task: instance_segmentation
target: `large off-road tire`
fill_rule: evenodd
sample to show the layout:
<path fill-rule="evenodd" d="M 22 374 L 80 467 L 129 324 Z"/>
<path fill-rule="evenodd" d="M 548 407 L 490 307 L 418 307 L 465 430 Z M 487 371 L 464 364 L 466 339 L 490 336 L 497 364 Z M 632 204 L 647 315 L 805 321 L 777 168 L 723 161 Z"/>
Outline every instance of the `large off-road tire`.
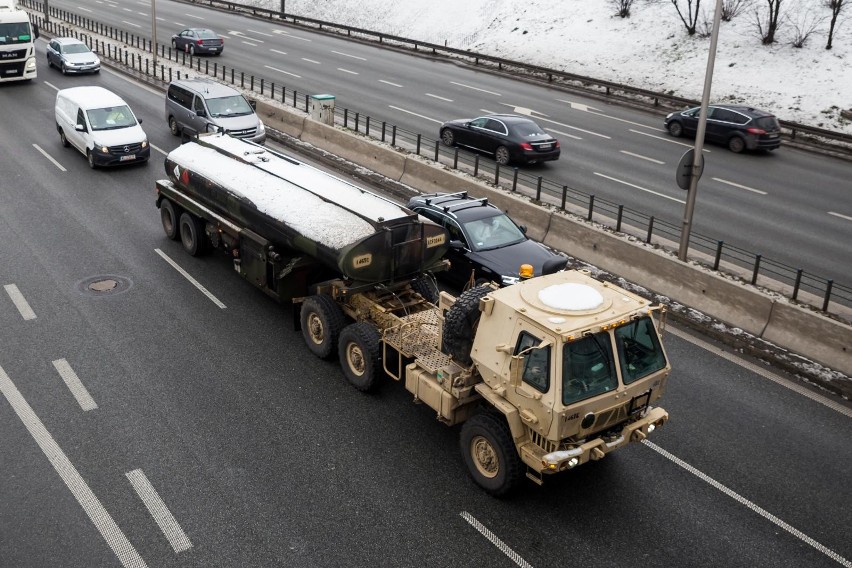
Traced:
<path fill-rule="evenodd" d="M 411 288 L 429 302 L 433 304 L 437 304 L 439 297 L 439 291 L 437 287 L 437 283 L 431 278 L 424 275 L 411 282 Z"/>
<path fill-rule="evenodd" d="M 380 342 L 380 335 L 376 327 L 367 322 L 357 322 L 347 326 L 341 331 L 338 342 L 338 354 L 343 373 L 346 378 L 354 387 L 363 392 L 368 392 L 374 390 L 378 384 L 382 373 Z"/>
<path fill-rule="evenodd" d="M 498 164 L 503 165 L 508 165 L 511 159 L 509 150 L 504 146 L 499 146 L 495 152 L 495 160 Z"/>
<path fill-rule="evenodd" d="M 744 151 L 746 147 L 745 140 L 741 137 L 736 135 L 731 137 L 728 141 L 728 148 L 731 152 L 736 153 L 740 153 Z"/>
<path fill-rule="evenodd" d="M 328 359 L 336 353 L 340 334 L 346 322 L 345 316 L 339 305 L 329 296 L 321 295 L 314 295 L 302 302 L 300 317 L 302 335 L 309 350 L 316 356 L 322 359 Z"/>
<path fill-rule="evenodd" d="M 683 127 L 681 123 L 676 121 L 672 121 L 668 126 L 668 130 L 670 134 L 674 137 L 679 137 L 683 136 L 684 131 Z"/>
<path fill-rule="evenodd" d="M 198 256 L 204 252 L 204 236 L 202 222 L 196 217 L 188 212 L 182 212 L 179 218 L 179 223 L 180 239 L 185 251 L 192 256 Z"/>
<path fill-rule="evenodd" d="M 515 488 L 522 478 L 523 470 L 521 461 L 513 442 L 510 430 L 504 416 L 492 412 L 484 412 L 473 416 L 462 425 L 460 436 L 460 446 L 464 461 L 473 480 L 487 492 L 495 496 L 503 496 Z"/>
<path fill-rule="evenodd" d="M 455 143 L 454 134 L 449 128 L 445 128 L 445 129 L 441 131 L 441 139 L 444 145 L 452 147 Z"/>
<path fill-rule="evenodd" d="M 175 136 L 180 136 L 181 130 L 179 124 L 174 116 L 170 116 L 168 122 L 171 134 Z"/>
<path fill-rule="evenodd" d="M 177 240 L 180 236 L 179 228 L 180 208 L 176 206 L 168 199 L 163 199 L 160 204 L 160 213 L 162 226 L 167 237 L 172 240 Z"/>
<path fill-rule="evenodd" d="M 443 327 L 442 336 L 442 343 L 443 351 L 451 356 L 458 364 L 467 365 L 472 364 L 471 351 L 473 340 L 480 317 L 479 300 L 491 291 L 491 286 L 478 286 L 470 289 L 462 293 L 448 311 Z"/>

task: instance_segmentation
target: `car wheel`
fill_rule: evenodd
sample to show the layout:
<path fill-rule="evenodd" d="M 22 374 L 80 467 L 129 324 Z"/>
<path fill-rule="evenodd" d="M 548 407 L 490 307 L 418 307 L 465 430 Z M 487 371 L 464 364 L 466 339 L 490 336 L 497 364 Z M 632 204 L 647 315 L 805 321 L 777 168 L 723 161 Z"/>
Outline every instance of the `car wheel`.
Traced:
<path fill-rule="evenodd" d="M 180 128 L 176 120 L 173 116 L 169 116 L 169 126 L 171 133 L 175 136 L 179 136 L 180 134 Z"/>
<path fill-rule="evenodd" d="M 455 145 L 454 134 L 448 127 L 441 132 L 441 139 L 444 144 L 451 147 Z"/>
<path fill-rule="evenodd" d="M 70 145 L 69 141 L 67 139 L 63 129 L 60 128 L 59 131 L 60 136 L 60 140 L 64 148 L 65 147 L 69 147 Z"/>
<path fill-rule="evenodd" d="M 510 154 L 508 149 L 504 146 L 499 146 L 495 152 L 495 160 L 498 164 L 503 165 L 507 165 L 510 161 Z"/>
<path fill-rule="evenodd" d="M 728 149 L 734 153 L 741 153 L 745 148 L 745 141 L 741 137 L 737 136 L 732 136 L 728 142 Z"/>
<path fill-rule="evenodd" d="M 672 122 L 668 125 L 668 130 L 671 135 L 675 137 L 681 137 L 683 134 L 683 127 L 681 123 L 676 121 Z"/>
<path fill-rule="evenodd" d="M 49 68 L 52 68 L 53 66 L 51 59 L 49 55 L 47 55 L 46 58 L 47 63 Z"/>
<path fill-rule="evenodd" d="M 89 166 L 91 169 L 95 169 L 96 167 L 94 156 L 94 154 L 91 150 L 87 150 L 87 158 Z"/>
<path fill-rule="evenodd" d="M 64 62 L 63 64 L 62 62 L 61 66 L 61 70 L 63 74 L 67 74 L 67 68 Z"/>
<path fill-rule="evenodd" d="M 172 39 L 171 44 L 173 49 L 177 50 L 177 43 L 175 39 Z"/>
<path fill-rule="evenodd" d="M 220 56 L 222 52 L 220 50 L 218 53 L 217 51 L 214 55 L 218 57 L 219 56 Z"/>
<path fill-rule="evenodd" d="M 188 50 L 191 56 L 195 56 L 195 49 L 194 45 L 190 44 L 188 48 Z"/>

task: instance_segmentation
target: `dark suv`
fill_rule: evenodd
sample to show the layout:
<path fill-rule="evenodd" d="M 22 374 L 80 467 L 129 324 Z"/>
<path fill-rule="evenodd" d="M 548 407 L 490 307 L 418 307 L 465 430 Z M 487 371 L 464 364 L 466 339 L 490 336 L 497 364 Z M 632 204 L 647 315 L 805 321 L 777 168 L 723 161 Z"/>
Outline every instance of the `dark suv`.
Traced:
<path fill-rule="evenodd" d="M 745 150 L 774 150 L 780 146 L 780 126 L 776 117 L 770 113 L 747 106 L 733 105 L 709 105 L 705 136 L 705 140 L 727 146 L 732 152 L 739 153 Z M 687 135 L 694 137 L 697 132 L 700 112 L 700 106 L 683 111 L 671 113 L 666 116 L 664 123 L 670 134 L 676 137 Z"/>
<path fill-rule="evenodd" d="M 520 280 L 520 266 L 527 263 L 533 267 L 535 276 L 552 273 L 564 269 L 568 259 L 525 236 L 526 228 L 515 224 L 506 214 L 483 198 L 477 199 L 469 197 L 467 192 L 426 194 L 410 199 L 408 207 L 424 217 L 446 228 L 450 234 L 451 242 L 446 257 L 451 263 L 450 271 L 442 274 L 452 283 L 462 288 L 487 281 L 494 281 L 504 286 L 516 283 Z"/>
<path fill-rule="evenodd" d="M 528 164 L 547 161 L 558 160 L 561 151 L 559 141 L 545 132 L 532 119 L 510 114 L 494 114 L 471 119 L 461 119 L 445 122 L 440 129 L 440 136 L 443 143 L 448 146 L 464 146 L 494 155 L 496 162 L 503 165 L 515 162 Z"/>

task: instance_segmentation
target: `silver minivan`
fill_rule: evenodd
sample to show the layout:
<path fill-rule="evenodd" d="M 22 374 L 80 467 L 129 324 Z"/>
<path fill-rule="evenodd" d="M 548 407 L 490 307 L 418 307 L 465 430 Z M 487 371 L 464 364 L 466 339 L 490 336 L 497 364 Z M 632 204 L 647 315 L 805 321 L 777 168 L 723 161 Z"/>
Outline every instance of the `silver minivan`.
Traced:
<path fill-rule="evenodd" d="M 182 134 L 192 137 L 200 133 L 223 131 L 235 137 L 249 140 L 258 143 L 263 143 L 266 138 L 265 128 L 255 111 L 254 104 L 249 102 L 239 91 L 227 85 L 208 79 L 184 79 L 171 82 L 168 88 L 165 104 L 165 116 L 172 134 L 178 136 Z"/>

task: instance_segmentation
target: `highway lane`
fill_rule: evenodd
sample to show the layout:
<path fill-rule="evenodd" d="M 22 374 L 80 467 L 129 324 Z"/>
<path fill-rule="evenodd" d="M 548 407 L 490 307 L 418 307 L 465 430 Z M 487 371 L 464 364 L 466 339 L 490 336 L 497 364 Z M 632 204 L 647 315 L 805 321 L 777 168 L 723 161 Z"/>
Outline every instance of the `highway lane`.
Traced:
<path fill-rule="evenodd" d="M 20 111 L 0 115 L 0 129 L 17 135 L 0 137 L 1 172 L 16 182 L 0 186 L 0 285 L 15 283 L 38 316 L 25 321 L 0 289 L 0 364 L 141 557 L 149 566 L 318 566 L 517 565 L 505 553 L 506 546 L 532 566 L 552 566 L 555 558 L 597 566 L 623 565 L 625 559 L 641 559 L 642 565 L 835 566 L 839 563 L 801 538 L 809 538 L 845 559 L 852 557 L 844 529 L 850 520 L 845 475 L 850 466 L 849 417 L 718 357 L 719 348 L 702 349 L 670 333 L 666 341 L 675 369 L 664 404 L 673 419 L 651 439 L 658 446 L 804 534 L 795 536 L 649 447 L 636 446 L 539 488 L 528 485 L 512 500 L 499 501 L 482 494 L 466 477 L 457 447 L 457 431 L 438 424 L 429 410 L 415 406 L 401 385 L 389 385 L 374 396 L 363 396 L 344 383 L 336 364 L 314 360 L 290 326 L 291 314 L 237 278 L 222 257 L 190 258 L 163 236 L 153 199 L 153 181 L 163 175 L 159 152 L 147 166 L 91 172 L 82 156 L 61 147 L 52 122 L 53 85 L 100 83 L 124 96 L 140 116 L 153 144 L 166 150 L 177 146 L 162 117 L 162 97 L 105 71 L 98 77 L 68 78 L 42 70 L 38 83 L 0 89 L 0 103 Z M 0 546 L 11 566 L 121 565 L 3 396 L 0 402 L 0 460 L 14 464 L 3 477 Z M 126 476 L 141 468 L 193 545 L 178 553 L 159 529 Z M 125 293 L 102 299 L 81 294 L 77 284 L 94 275 L 122 276 L 133 284 Z M 99 406 L 83 411 L 53 366 L 65 358 Z M 154 249 L 165 252 L 226 306 L 223 310 L 178 274 Z M 37 144 L 66 169 L 64 173 L 30 145 Z M 477 530 L 477 522 L 500 540 L 495 544 Z"/>

